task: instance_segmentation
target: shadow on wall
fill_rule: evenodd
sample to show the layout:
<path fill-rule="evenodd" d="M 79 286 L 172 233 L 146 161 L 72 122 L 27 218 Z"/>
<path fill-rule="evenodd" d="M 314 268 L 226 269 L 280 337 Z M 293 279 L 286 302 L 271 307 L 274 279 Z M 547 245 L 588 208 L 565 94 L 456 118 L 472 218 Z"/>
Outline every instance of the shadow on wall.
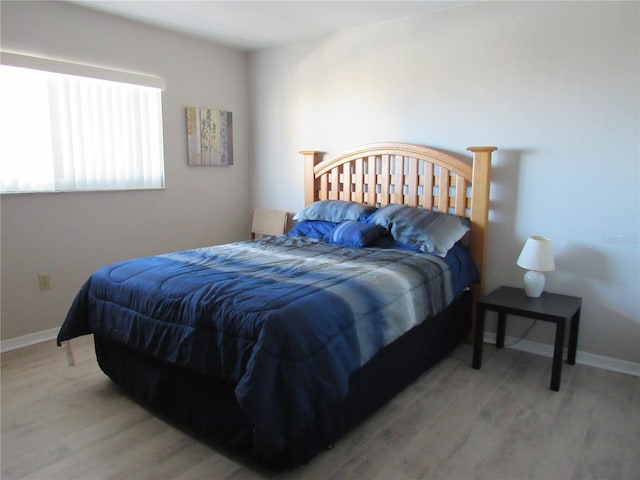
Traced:
<path fill-rule="evenodd" d="M 522 282 L 522 273 L 515 263 L 520 248 L 519 239 L 515 238 L 514 226 L 517 215 L 517 181 L 522 157 L 532 151 L 515 149 L 502 149 L 498 144 L 498 149 L 494 153 L 491 175 L 491 188 L 490 199 L 488 256 L 485 291 L 488 292 L 500 285 L 507 285 L 520 286 Z M 486 330 L 490 332 L 496 332 L 496 325 L 495 316 L 491 314 L 487 316 Z M 507 327 L 512 324 L 520 322 L 508 322 Z"/>
<path fill-rule="evenodd" d="M 635 352 L 635 358 L 625 358 L 625 360 L 640 363 L 640 351 L 637 347 L 640 343 L 640 318 L 633 318 L 617 309 L 614 301 L 599 286 L 616 283 L 611 263 L 606 252 L 580 243 L 572 243 L 556 253 L 556 270 L 549 275 L 552 288 L 561 292 L 583 297 L 581 331 L 588 328 L 590 343 L 586 344 L 579 336 L 578 350 L 611 357 L 610 351 Z M 622 339 L 623 345 L 611 345 L 612 338 Z M 631 332 L 624 335 L 620 332 Z"/>
<path fill-rule="evenodd" d="M 581 283 L 580 279 L 587 279 L 602 282 L 612 282 L 611 269 L 606 254 L 601 251 L 586 245 L 578 243 L 571 243 L 560 251 L 555 252 L 556 267 L 554 284 L 560 286 L 562 291 L 572 292 L 583 291 L 582 286 L 579 290 L 573 286 L 576 282 Z"/>
<path fill-rule="evenodd" d="M 582 310 L 583 314 L 580 328 L 581 332 L 586 327 L 589 331 L 589 339 L 583 339 L 579 333 L 578 344 L 578 350 L 608 357 L 617 358 L 629 362 L 640 364 L 640 349 L 637 348 L 640 343 L 640 319 L 634 319 L 610 306 L 605 305 L 598 299 L 599 293 L 596 289 L 585 289 Z M 619 356 L 610 352 L 630 352 L 632 356 Z M 622 339 L 624 344 L 612 344 L 611 338 Z M 590 313 L 584 316 L 585 311 Z M 584 342 L 591 339 L 588 344 Z"/>
<path fill-rule="evenodd" d="M 533 153 L 529 150 L 509 149 L 503 149 L 499 149 L 494 153 L 496 160 L 492 164 L 491 183 L 489 242 L 488 256 L 490 260 L 487 274 L 487 291 L 501 284 L 520 285 L 522 274 L 521 270 L 515 266 L 516 259 L 522 247 L 521 240 L 516 237 L 514 229 L 516 222 L 518 207 L 518 187 L 517 183 L 522 156 Z"/>

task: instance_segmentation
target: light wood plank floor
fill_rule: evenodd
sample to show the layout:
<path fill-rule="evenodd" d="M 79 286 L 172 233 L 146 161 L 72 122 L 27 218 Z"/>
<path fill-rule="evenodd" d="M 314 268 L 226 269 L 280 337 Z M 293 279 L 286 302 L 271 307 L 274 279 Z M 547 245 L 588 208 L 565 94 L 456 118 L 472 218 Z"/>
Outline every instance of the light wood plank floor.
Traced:
<path fill-rule="evenodd" d="M 485 348 L 484 367 L 478 371 L 471 369 L 471 345 L 461 345 L 453 355 L 426 373 L 382 410 L 308 465 L 291 471 L 277 472 L 262 469 L 243 459 L 211 447 L 148 413 L 122 393 L 96 366 L 91 336 L 73 341 L 76 367 L 67 367 L 65 351 L 48 342 L 2 354 L 1 385 L 1 479 L 225 479 L 322 479 L 326 478 L 389 479 L 640 479 L 640 378 L 579 365 L 564 367 L 560 392 L 549 391 L 551 359 L 508 349 Z"/>

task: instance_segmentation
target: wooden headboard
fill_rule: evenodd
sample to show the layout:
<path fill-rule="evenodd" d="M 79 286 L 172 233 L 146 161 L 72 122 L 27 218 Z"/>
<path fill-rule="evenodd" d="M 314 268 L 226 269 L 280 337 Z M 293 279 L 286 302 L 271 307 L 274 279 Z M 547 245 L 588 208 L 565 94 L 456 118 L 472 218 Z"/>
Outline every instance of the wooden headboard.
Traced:
<path fill-rule="evenodd" d="M 492 146 L 467 147 L 473 154 L 472 162 L 464 161 L 445 152 L 421 146 L 403 143 L 375 143 L 354 148 L 323 161 L 322 151 L 302 151 L 305 161 L 305 204 L 308 205 L 318 200 L 348 200 L 375 206 L 384 206 L 391 203 L 404 204 L 453 213 L 469 218 L 471 222 L 469 249 L 480 272 L 481 282 L 474 289 L 474 299 L 484 291 L 489 202 L 491 155 L 496 148 Z"/>

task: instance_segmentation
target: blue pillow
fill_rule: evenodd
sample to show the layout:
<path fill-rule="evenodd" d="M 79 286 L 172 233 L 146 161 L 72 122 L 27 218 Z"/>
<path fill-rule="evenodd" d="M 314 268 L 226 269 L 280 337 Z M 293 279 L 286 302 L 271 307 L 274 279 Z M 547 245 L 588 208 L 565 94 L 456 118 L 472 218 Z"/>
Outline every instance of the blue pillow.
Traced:
<path fill-rule="evenodd" d="M 328 243 L 340 245 L 348 247 L 364 247 L 369 245 L 376 240 L 379 236 L 385 232 L 384 228 L 378 225 L 350 220 L 348 220 L 339 224 L 325 239 Z"/>
<path fill-rule="evenodd" d="M 463 237 L 470 228 L 469 222 L 466 218 L 441 212 L 395 204 L 390 204 L 374 212 L 369 218 L 369 222 L 379 225 L 388 229 L 395 240 L 418 248 L 420 251 L 434 254 L 443 257 L 455 243 Z"/>
<path fill-rule="evenodd" d="M 307 220 L 298 222 L 293 226 L 293 228 L 285 235 L 290 236 L 295 236 L 293 235 L 304 236 L 309 238 L 324 239 L 338 224 L 334 222 L 316 221 Z"/>
<path fill-rule="evenodd" d="M 375 210 L 375 208 L 367 205 L 354 202 L 339 200 L 324 200 L 315 202 L 296 214 L 293 218 L 295 220 L 307 220 L 326 221 L 339 223 L 345 220 L 359 220 L 361 216 Z"/>

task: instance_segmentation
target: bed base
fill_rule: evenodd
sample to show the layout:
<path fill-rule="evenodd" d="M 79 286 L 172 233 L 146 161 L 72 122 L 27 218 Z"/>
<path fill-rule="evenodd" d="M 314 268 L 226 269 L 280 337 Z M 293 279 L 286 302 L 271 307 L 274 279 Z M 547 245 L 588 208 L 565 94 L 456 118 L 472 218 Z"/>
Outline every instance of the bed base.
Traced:
<path fill-rule="evenodd" d="M 415 327 L 382 350 L 350 378 L 350 394 L 338 404 L 322 412 L 308 428 L 290 441 L 287 449 L 274 458 L 256 458 L 252 449 L 252 430 L 236 401 L 232 385 L 215 378 L 209 378 L 157 360 L 101 337 L 94 337 L 97 359 L 100 367 L 111 379 L 139 402 L 160 416 L 189 430 L 214 445 L 232 449 L 273 468 L 291 468 L 307 462 L 315 455 L 329 446 L 372 414 L 429 368 L 452 351 L 459 342 L 466 337 L 471 326 L 471 294 L 465 290 L 445 311 Z"/>

